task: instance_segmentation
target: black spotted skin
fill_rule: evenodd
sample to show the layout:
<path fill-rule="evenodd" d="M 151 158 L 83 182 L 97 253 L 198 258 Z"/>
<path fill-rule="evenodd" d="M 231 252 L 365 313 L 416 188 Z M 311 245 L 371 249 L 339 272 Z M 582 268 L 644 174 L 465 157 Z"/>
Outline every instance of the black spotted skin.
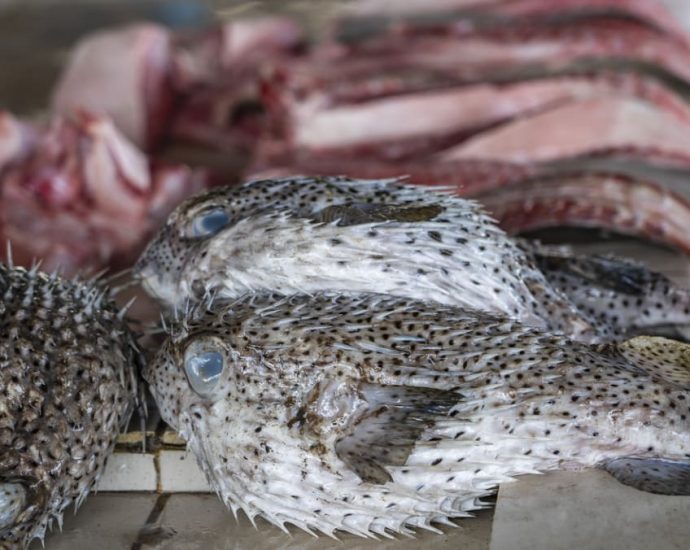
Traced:
<path fill-rule="evenodd" d="M 43 538 L 46 530 L 56 521 L 60 524 L 64 510 L 70 505 L 79 505 L 95 485 L 112 450 L 119 432 L 131 416 L 137 396 L 137 371 L 140 359 L 132 335 L 106 290 L 93 283 L 67 281 L 38 272 L 0 265 L 0 461 L 0 484 L 6 500 L 0 496 L 0 509 L 4 504 L 9 511 L 0 523 L 0 548 L 25 548 L 33 538 Z M 16 516 L 13 506 L 17 501 L 20 512 Z M 19 495 L 14 501 L 10 498 L 12 493 Z"/>
<path fill-rule="evenodd" d="M 550 283 L 574 303 L 583 316 L 598 327 L 598 333 L 606 340 L 618 339 L 637 333 L 643 333 L 654 327 L 690 324 L 690 290 L 676 285 L 664 275 L 650 270 L 636 262 L 610 255 L 578 256 L 565 247 L 552 247 L 536 246 L 531 243 L 525 247 L 533 253 L 537 265 Z"/>
<path fill-rule="evenodd" d="M 432 522 L 465 516 L 500 484 L 520 475 L 564 468 L 605 467 L 624 482 L 671 493 L 686 490 L 690 464 L 690 346 L 665 339 L 638 337 L 619 344 L 594 345 L 573 341 L 562 335 L 545 333 L 512 320 L 454 307 L 377 294 L 318 293 L 311 295 L 249 295 L 234 301 L 219 300 L 193 309 L 176 325 L 145 374 L 164 419 L 187 439 L 210 483 L 230 509 L 243 509 L 251 518 L 259 514 L 277 525 L 288 523 L 330 534 L 342 529 L 362 536 L 430 527 Z M 188 366 L 201 350 L 222 357 L 224 368 L 211 389 L 202 394 L 193 389 Z M 641 477 L 610 462 L 628 457 L 644 458 L 663 474 L 651 481 L 649 471 Z M 666 469 L 660 458 L 674 466 Z"/>
<path fill-rule="evenodd" d="M 379 292 L 510 315 L 531 325 L 567 333 L 582 340 L 596 340 L 595 330 L 560 292 L 551 287 L 527 255 L 495 225 L 478 204 L 439 190 L 403 184 L 397 180 L 356 180 L 343 177 L 315 178 L 296 177 L 277 180 L 252 181 L 240 186 L 217 189 L 191 199 L 179 206 L 139 259 L 135 270 L 147 289 L 167 306 L 181 306 L 211 293 L 233 299 L 247 292 L 274 291 L 286 294 L 330 290 L 346 292 Z M 215 208 L 226 211 L 230 224 L 218 233 L 200 238 L 193 236 L 194 222 Z"/>

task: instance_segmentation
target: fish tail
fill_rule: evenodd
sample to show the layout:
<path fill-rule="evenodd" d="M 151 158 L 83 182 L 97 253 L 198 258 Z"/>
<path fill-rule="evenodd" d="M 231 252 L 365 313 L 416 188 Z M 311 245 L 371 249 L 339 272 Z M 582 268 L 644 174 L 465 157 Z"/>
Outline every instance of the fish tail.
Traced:
<path fill-rule="evenodd" d="M 576 256 L 571 251 L 560 248 L 537 246 L 530 243 L 532 254 L 537 266 L 551 284 L 566 295 L 570 301 L 596 323 L 618 335 L 634 333 L 650 327 L 664 327 L 690 324 L 690 289 L 678 286 L 665 275 L 648 269 L 643 265 L 633 261 L 608 255 Z"/>
<path fill-rule="evenodd" d="M 679 389 L 690 391 L 690 344 L 662 337 L 638 336 L 615 345 L 619 353 L 630 363 L 635 367 L 645 372 L 652 377 L 663 381 Z"/>
<path fill-rule="evenodd" d="M 644 372 L 657 381 L 673 387 L 677 390 L 690 392 L 690 344 L 662 337 L 639 336 L 614 345 L 631 366 Z M 599 466 L 622 483 L 643 491 L 666 495 L 690 495 L 690 460 L 664 457 L 650 457 L 626 456 L 605 461 Z"/>

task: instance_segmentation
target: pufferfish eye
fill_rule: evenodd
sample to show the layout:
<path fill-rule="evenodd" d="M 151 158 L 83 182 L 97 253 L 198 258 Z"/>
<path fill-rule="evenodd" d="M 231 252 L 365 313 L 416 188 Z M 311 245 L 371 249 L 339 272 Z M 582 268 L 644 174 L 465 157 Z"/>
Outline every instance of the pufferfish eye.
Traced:
<path fill-rule="evenodd" d="M 198 394 L 204 397 L 210 396 L 218 384 L 226 365 L 225 356 L 221 350 L 215 347 L 210 343 L 205 343 L 198 345 L 192 344 L 186 349 L 184 360 L 184 369 L 188 380 L 193 390 Z"/>
<path fill-rule="evenodd" d="M 192 222 L 191 227 L 190 236 L 194 238 L 199 238 L 211 236 L 216 234 L 229 225 L 230 221 L 230 217 L 227 212 L 220 208 L 215 208 L 198 213 Z"/>

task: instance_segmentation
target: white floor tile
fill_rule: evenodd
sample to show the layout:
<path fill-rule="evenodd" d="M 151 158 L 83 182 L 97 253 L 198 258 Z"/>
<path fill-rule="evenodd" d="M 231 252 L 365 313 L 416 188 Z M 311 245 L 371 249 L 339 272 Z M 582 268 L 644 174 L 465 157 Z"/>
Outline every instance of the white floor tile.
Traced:
<path fill-rule="evenodd" d="M 65 514 L 63 532 L 54 531 L 45 538 L 45 550 L 129 550 L 146 520 L 158 496 L 154 494 L 143 494 L 100 494 L 89 497 L 76 515 L 70 510 Z M 42 550 L 41 543 L 37 540 L 30 546 L 30 550 Z"/>
<path fill-rule="evenodd" d="M 500 489 L 493 527 L 491 550 L 569 550 L 574 549 L 603 550 L 687 550 L 690 546 L 690 497 L 672 497 L 648 494 L 623 485 L 603 471 L 559 472 L 541 476 L 526 476 L 514 483 L 505 485 Z"/>
<path fill-rule="evenodd" d="M 99 491 L 155 491 L 157 487 L 157 475 L 154 460 L 154 455 L 141 453 L 118 453 L 113 454 L 109 459 L 106 469 L 98 485 Z"/>
<path fill-rule="evenodd" d="M 159 470 L 161 490 L 165 492 L 210 492 L 210 488 L 203 474 L 197 464 L 193 454 L 182 451 L 177 451 L 165 450 L 160 453 L 159 462 Z"/>

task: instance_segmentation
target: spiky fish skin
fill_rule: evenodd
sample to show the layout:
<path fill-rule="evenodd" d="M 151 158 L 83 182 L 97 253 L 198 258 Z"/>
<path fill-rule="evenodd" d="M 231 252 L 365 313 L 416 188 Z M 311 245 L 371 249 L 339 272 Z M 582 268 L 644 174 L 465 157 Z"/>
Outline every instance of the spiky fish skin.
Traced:
<path fill-rule="evenodd" d="M 548 246 L 522 242 L 522 246 L 532 253 L 540 270 L 553 287 L 565 294 L 591 324 L 597 326 L 597 332 L 603 340 L 614 340 L 658 326 L 687 325 L 690 321 L 690 290 L 675 285 L 663 274 L 651 271 L 639 263 L 612 255 L 577 256 L 568 246 Z"/>
<path fill-rule="evenodd" d="M 314 178 L 296 177 L 283 179 L 252 181 L 240 186 L 217 189 L 191 199 L 179 206 L 144 252 L 135 269 L 148 291 L 170 307 L 211 294 L 234 299 L 247 292 L 272 291 L 283 293 L 331 291 L 383 293 L 509 315 L 535 327 L 562 331 L 586 341 L 595 337 L 592 328 L 561 293 L 551 287 L 529 257 L 475 203 L 439 190 L 404 184 L 397 180 L 355 180 L 343 177 Z M 438 213 L 424 220 L 407 221 L 392 219 L 341 225 L 338 220 L 320 221 L 317 216 L 326 209 L 349 204 L 438 207 Z M 215 208 L 222 208 L 230 217 L 230 226 L 209 238 L 195 238 L 190 232 L 197 217 Z"/>
<path fill-rule="evenodd" d="M 95 282 L 66 281 L 57 276 L 0 265 L 0 323 L 2 335 L 0 339 L 0 482 L 6 499 L 9 491 L 20 495 L 14 507 L 9 507 L 0 526 L 0 548 L 26 548 L 34 538 L 42 539 L 54 522 L 61 526 L 63 513 L 69 505 L 79 506 L 95 486 L 113 449 L 118 433 L 129 419 L 136 402 L 139 358 L 132 335 L 107 290 Z"/>
<path fill-rule="evenodd" d="M 497 486 L 523 474 L 594 467 L 616 457 L 660 457 L 687 461 L 690 456 L 689 392 L 635 367 L 621 353 L 540 332 L 511 320 L 453 307 L 376 294 L 350 295 L 319 293 L 309 296 L 256 295 L 194 309 L 173 331 L 144 373 L 164 419 L 185 438 L 214 490 L 234 513 L 240 508 L 251 518 L 262 516 L 283 529 L 287 523 L 332 536 L 338 529 L 363 536 L 410 531 L 470 515 Z M 195 393 L 185 369 L 186 355 L 197 349 L 214 350 L 223 355 L 225 368 L 210 394 Z M 408 443 L 399 423 L 384 419 L 407 405 L 411 404 L 417 435 Z M 353 454 L 342 454 L 338 446 L 354 440 Z M 378 465 L 364 458 L 376 448 Z M 350 457 L 361 461 L 359 470 L 351 466 Z M 407 393 L 420 395 L 416 403 Z"/>

